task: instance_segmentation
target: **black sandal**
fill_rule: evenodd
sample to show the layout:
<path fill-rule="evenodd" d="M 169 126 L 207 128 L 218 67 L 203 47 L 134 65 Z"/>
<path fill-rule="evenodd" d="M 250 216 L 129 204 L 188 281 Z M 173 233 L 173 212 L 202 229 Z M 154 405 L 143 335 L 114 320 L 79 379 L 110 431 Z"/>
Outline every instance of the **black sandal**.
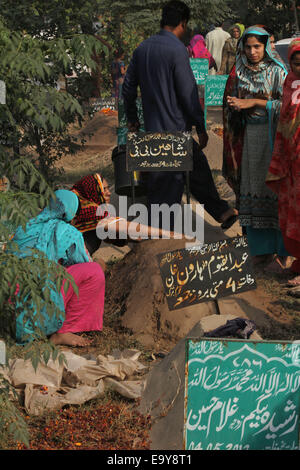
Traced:
<path fill-rule="evenodd" d="M 236 214 L 234 215 L 233 215 L 228 218 L 221 224 L 221 228 L 224 230 L 226 230 L 230 228 L 238 219 L 238 215 Z"/>

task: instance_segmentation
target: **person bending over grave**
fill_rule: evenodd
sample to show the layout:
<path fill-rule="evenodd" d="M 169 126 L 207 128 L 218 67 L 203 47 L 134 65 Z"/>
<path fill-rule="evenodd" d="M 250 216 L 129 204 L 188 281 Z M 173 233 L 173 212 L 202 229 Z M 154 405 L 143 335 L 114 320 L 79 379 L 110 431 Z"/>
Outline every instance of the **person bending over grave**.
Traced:
<path fill-rule="evenodd" d="M 192 125 L 196 127 L 199 144 L 193 139 L 193 170 L 190 174 L 190 189 L 192 194 L 200 203 L 204 204 L 205 210 L 216 220 L 221 223 L 223 229 L 227 229 L 237 220 L 237 210 L 230 207 L 226 201 L 221 200 L 214 183 L 208 163 L 202 149 L 206 147 L 208 140 L 204 119 L 204 114 L 199 101 L 197 85 L 190 64 L 187 49 L 181 40 L 185 35 L 190 15 L 190 9 L 182 1 L 172 0 L 165 5 L 162 12 L 161 29 L 159 33 L 142 42 L 134 52 L 124 80 L 122 93 L 129 131 L 134 132 L 138 131 L 140 127 L 138 120 L 136 107 L 137 87 L 140 86 L 145 126 L 145 130 L 149 132 L 163 132 L 192 131 Z M 164 203 L 170 206 L 181 203 L 185 181 L 185 172 L 156 171 L 143 174 L 147 193 L 148 213 L 151 214 L 151 205 Z M 153 224 L 150 219 L 149 225 Z"/>
<path fill-rule="evenodd" d="M 112 229 L 115 238 L 105 238 L 105 241 L 118 246 L 124 246 L 128 240 L 135 241 L 139 241 L 144 238 L 151 238 L 151 236 L 157 238 L 173 238 L 175 233 L 140 224 L 129 222 L 123 218 L 112 216 L 109 212 L 109 207 L 111 192 L 110 193 L 108 182 L 99 173 L 86 175 L 73 185 L 72 190 L 78 197 L 80 206 L 75 218 L 73 219 L 72 223 L 83 235 L 86 247 L 91 256 L 99 249 L 102 241 L 97 234 L 97 226 L 101 225 L 106 231 Z M 105 266 L 104 261 L 97 255 L 97 261 L 101 263 L 102 267 Z M 138 233 L 137 238 L 129 235 L 134 232 Z M 134 231 L 130 232 L 129 227 Z"/>
<path fill-rule="evenodd" d="M 24 230 L 19 226 L 7 248 L 20 258 L 36 256 L 31 249 L 35 249 L 45 254 L 48 259 L 63 266 L 73 278 L 78 288 L 78 297 L 70 283 L 66 293 L 63 286 L 59 292 L 49 278 L 49 286 L 51 295 L 51 299 L 62 313 L 58 316 L 54 315 L 49 316 L 46 307 L 42 307 L 41 313 L 43 321 L 38 320 L 35 304 L 30 303 L 29 293 L 21 302 L 16 291 L 16 308 L 21 311 L 16 320 L 16 339 L 19 344 L 23 344 L 34 339 L 37 328 L 54 343 L 58 345 L 63 344 L 73 346 L 86 346 L 91 342 L 75 333 L 102 330 L 105 288 L 105 279 L 103 270 L 99 264 L 92 261 L 85 247 L 82 234 L 69 223 L 75 216 L 79 206 L 78 197 L 73 192 L 65 190 L 59 190 L 55 192 L 56 198 L 51 200 L 49 205 L 37 216 L 29 220 Z"/>

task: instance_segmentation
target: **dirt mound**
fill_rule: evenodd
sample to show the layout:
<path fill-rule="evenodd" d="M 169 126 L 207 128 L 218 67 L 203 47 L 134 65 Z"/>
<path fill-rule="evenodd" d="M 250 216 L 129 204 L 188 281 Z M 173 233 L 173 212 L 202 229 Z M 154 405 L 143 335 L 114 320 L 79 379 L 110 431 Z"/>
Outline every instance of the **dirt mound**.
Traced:
<path fill-rule="evenodd" d="M 80 130 L 79 135 L 86 138 L 92 134 L 92 137 L 88 140 L 86 145 L 91 146 L 95 146 L 99 144 L 101 149 L 109 147 L 116 144 L 116 138 L 117 116 L 117 112 L 111 112 L 115 114 L 105 114 L 100 111 L 93 116 L 93 118 L 85 123 L 84 127 Z"/>
<path fill-rule="evenodd" d="M 195 305 L 174 311 L 169 310 L 165 296 L 156 255 L 171 250 L 183 248 L 185 244 L 185 240 L 147 240 L 135 245 L 131 252 L 115 265 L 114 265 L 107 278 L 106 285 L 106 299 L 104 315 L 121 315 L 122 326 L 131 329 L 137 340 L 147 347 L 153 348 L 154 351 L 167 350 L 172 347 L 182 338 L 186 335 L 201 318 L 216 313 L 215 304 L 211 302 Z"/>
<path fill-rule="evenodd" d="M 174 346 L 203 318 L 217 313 L 215 305 L 213 301 L 201 303 L 180 309 L 170 311 L 166 299 L 157 259 L 157 254 L 184 248 L 185 240 L 148 240 L 134 245 L 133 249 L 124 258 L 114 265 L 107 276 L 106 285 L 106 297 L 104 317 L 104 327 L 106 315 L 120 318 L 123 327 L 128 328 L 140 343 L 156 352 L 163 350 L 169 351 Z M 258 333 L 266 340 L 296 340 L 300 338 L 299 327 L 293 321 L 293 316 L 287 313 L 272 291 L 270 295 L 259 285 L 256 290 L 249 291 L 219 299 L 219 305 L 221 316 L 229 314 L 250 319 L 256 324 Z"/>
<path fill-rule="evenodd" d="M 70 130 L 73 135 L 80 138 L 84 138 L 86 142 L 84 150 L 76 152 L 76 155 L 65 154 L 57 164 L 57 168 L 64 168 L 66 175 L 68 181 L 74 182 L 79 178 L 87 174 L 100 171 L 112 165 L 111 157 L 113 148 L 117 145 L 117 138 L 116 129 L 118 125 L 118 117 L 116 111 L 106 114 L 100 111 L 94 114 L 93 119 L 86 119 L 82 128 L 74 127 Z"/>

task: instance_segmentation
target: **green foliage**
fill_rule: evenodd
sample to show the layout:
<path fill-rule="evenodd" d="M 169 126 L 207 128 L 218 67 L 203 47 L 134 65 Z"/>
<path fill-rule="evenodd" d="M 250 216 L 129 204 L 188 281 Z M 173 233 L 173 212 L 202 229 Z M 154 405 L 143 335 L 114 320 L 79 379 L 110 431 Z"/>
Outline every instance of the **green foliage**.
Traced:
<path fill-rule="evenodd" d="M 231 5 L 237 20 L 241 20 L 245 25 L 250 26 L 254 24 L 261 24 L 274 31 L 276 39 L 277 40 L 282 38 L 291 36 L 296 30 L 294 10 L 293 9 L 293 0 L 289 0 L 285 2 L 278 0 L 254 0 L 241 2 L 238 0 L 231 0 Z M 300 7 L 299 0 L 294 3 L 297 3 Z"/>
<path fill-rule="evenodd" d="M 6 105 L 0 106 L 0 161 L 4 161 L 10 147 L 10 158 L 14 159 L 24 155 L 36 164 L 49 182 L 56 180 L 54 166 L 64 153 L 72 153 L 83 145 L 84 141 L 79 141 L 69 134 L 69 124 L 81 122 L 83 115 L 82 105 L 83 98 L 79 95 L 77 87 L 75 95 L 70 92 L 62 92 L 57 89 L 56 85 L 59 78 L 68 74 L 75 73 L 74 81 L 80 80 L 82 74 L 86 74 L 86 69 L 93 69 L 96 65 L 91 55 L 102 52 L 104 46 L 94 37 L 89 35 L 77 34 L 68 39 L 57 38 L 51 39 L 36 38 L 19 31 L 10 31 L 0 23 L 0 79 L 6 82 L 7 98 Z"/>
<path fill-rule="evenodd" d="M 4 377 L 0 368 L 0 449 L 6 448 L 5 447 L 8 437 L 12 438 L 17 442 L 22 442 L 29 448 L 29 435 L 26 423 L 22 415 L 11 399 L 10 396 L 14 397 L 14 401 L 18 401 L 18 398 L 14 389 Z"/>
<path fill-rule="evenodd" d="M 82 96 L 78 87 L 73 87 L 74 91 L 60 92 L 56 85 L 61 76 L 74 74 L 73 83 L 95 66 L 92 56 L 106 49 L 93 35 L 83 34 L 83 29 L 76 23 L 79 10 L 62 12 L 61 5 L 54 13 L 60 15 L 60 31 L 55 25 L 55 19 L 43 14 L 43 6 L 47 10 L 46 2 L 13 2 L 7 1 L 0 13 L 0 79 L 6 83 L 6 105 L 0 105 L 0 176 L 6 176 L 11 184 L 9 191 L 0 193 L 0 229 L 1 245 L 8 241 L 18 225 L 25 227 L 26 222 L 46 206 L 53 195 L 53 184 L 55 180 L 54 164 L 63 153 L 73 151 L 84 143 L 71 137 L 68 130 L 71 123 L 80 123 L 83 117 L 82 102 L 87 98 Z M 2 282 L 0 288 L 0 318 L 1 336 L 10 346 L 15 340 L 15 319 L 22 309 L 26 310 L 24 321 L 34 313 L 36 326 L 35 340 L 22 349 L 26 359 L 30 359 L 35 369 L 41 360 L 47 363 L 49 358 L 63 360 L 57 348 L 44 337 L 42 330 L 44 319 L 41 312 L 45 306 L 50 317 L 62 314 L 51 299 L 50 286 L 60 291 L 64 278 L 66 288 L 71 281 L 75 292 L 77 288 L 73 280 L 62 267 L 50 262 L 43 254 L 33 251 L 32 256 L 20 260 L 13 251 L 0 250 L 0 274 Z M 26 426 L 13 402 L 9 398 L 5 381 L 0 379 L 0 414 L 1 420 L 0 439 L 8 432 L 17 440 L 27 443 Z M 86 18 L 92 26 L 90 13 Z M 35 7 L 36 14 L 30 28 Z"/>

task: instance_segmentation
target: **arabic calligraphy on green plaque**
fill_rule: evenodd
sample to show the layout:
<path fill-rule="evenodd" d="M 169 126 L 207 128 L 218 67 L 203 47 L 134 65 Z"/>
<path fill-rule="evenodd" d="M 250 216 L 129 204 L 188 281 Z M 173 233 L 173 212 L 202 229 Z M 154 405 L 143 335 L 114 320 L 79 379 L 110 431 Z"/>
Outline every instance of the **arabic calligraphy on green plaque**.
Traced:
<path fill-rule="evenodd" d="M 197 85 L 205 84 L 205 80 L 208 75 L 209 65 L 209 60 L 207 59 L 203 59 L 191 58 L 190 60 L 190 64 L 196 81 Z"/>
<path fill-rule="evenodd" d="M 205 83 L 205 106 L 223 106 L 223 98 L 227 80 L 229 75 L 221 75 L 219 76 L 207 76 Z"/>
<path fill-rule="evenodd" d="M 185 450 L 299 450 L 300 368 L 300 342 L 279 342 L 208 339 L 201 338 L 197 340 L 187 339 L 186 344 L 186 373 L 185 396 L 184 435 Z"/>

